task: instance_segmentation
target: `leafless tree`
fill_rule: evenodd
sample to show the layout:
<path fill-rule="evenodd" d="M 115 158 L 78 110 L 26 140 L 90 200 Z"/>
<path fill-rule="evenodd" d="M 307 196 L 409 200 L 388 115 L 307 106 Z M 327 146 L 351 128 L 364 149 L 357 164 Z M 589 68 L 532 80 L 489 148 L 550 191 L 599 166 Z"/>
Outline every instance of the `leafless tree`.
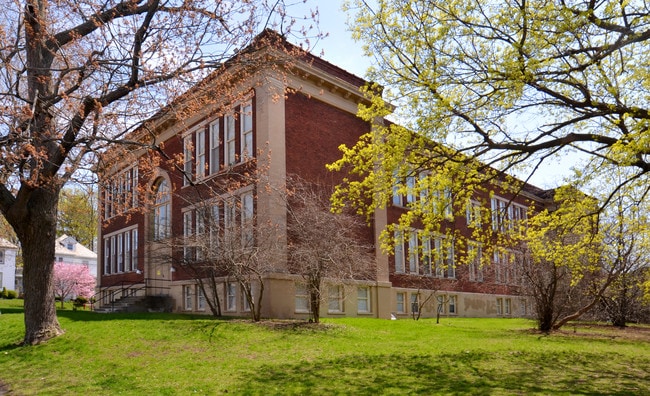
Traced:
<path fill-rule="evenodd" d="M 329 199 L 332 192 L 331 187 L 310 184 L 294 176 L 288 183 L 287 203 L 288 211 L 288 232 L 289 244 L 288 248 L 291 272 L 302 276 L 309 298 L 309 310 L 314 322 L 319 323 L 321 302 L 328 298 L 325 284 L 341 284 L 347 281 L 375 279 L 369 234 L 369 229 L 360 216 L 349 213 L 335 213 L 331 211 Z"/>
<path fill-rule="evenodd" d="M 179 196 L 186 204 L 183 235 L 173 236 L 161 244 L 158 253 L 154 253 L 154 259 L 172 261 L 179 276 L 187 275 L 197 282 L 213 315 L 221 316 L 223 310 L 219 291 L 232 282 L 238 284 L 244 298 L 247 310 L 255 322 L 261 320 L 262 302 L 265 288 L 264 281 L 265 276 L 276 269 L 282 257 L 284 239 L 280 237 L 279 226 L 258 215 L 256 206 L 258 191 L 271 188 L 263 177 L 264 169 L 256 166 L 256 161 L 251 161 L 242 168 L 225 173 L 219 178 L 196 185 L 193 194 Z"/>

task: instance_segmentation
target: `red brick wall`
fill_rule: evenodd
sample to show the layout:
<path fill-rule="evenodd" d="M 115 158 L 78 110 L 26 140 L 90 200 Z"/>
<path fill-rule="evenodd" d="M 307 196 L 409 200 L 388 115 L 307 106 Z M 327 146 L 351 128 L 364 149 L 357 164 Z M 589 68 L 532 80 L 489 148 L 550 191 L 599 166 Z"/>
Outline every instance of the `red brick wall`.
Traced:
<path fill-rule="evenodd" d="M 287 174 L 297 174 L 308 181 L 331 185 L 337 184 L 344 175 L 340 173 L 333 173 L 324 168 L 326 164 L 334 162 L 342 156 L 337 146 L 344 144 L 351 146 L 355 144 L 360 136 L 370 130 L 370 126 L 355 115 L 344 111 L 319 101 L 317 97 L 308 97 L 298 92 L 287 96 L 285 113 L 286 121 L 286 162 Z"/>

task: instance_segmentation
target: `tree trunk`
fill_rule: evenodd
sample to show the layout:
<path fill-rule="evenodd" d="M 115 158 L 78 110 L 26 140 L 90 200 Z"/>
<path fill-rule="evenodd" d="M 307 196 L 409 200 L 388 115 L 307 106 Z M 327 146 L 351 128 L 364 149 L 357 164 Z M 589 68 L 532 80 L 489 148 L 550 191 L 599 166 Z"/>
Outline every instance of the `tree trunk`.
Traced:
<path fill-rule="evenodd" d="M 320 323 L 320 294 L 318 290 L 310 289 L 309 296 L 310 294 L 309 300 L 310 308 L 314 323 Z"/>
<path fill-rule="evenodd" d="M 24 313 L 25 331 L 24 344 L 34 345 L 64 333 L 57 320 L 53 282 L 55 251 L 57 210 L 59 188 L 50 186 L 37 189 L 31 193 L 27 207 L 27 212 L 21 224 L 15 227 L 22 247 L 24 263 L 23 273 L 24 287 Z"/>

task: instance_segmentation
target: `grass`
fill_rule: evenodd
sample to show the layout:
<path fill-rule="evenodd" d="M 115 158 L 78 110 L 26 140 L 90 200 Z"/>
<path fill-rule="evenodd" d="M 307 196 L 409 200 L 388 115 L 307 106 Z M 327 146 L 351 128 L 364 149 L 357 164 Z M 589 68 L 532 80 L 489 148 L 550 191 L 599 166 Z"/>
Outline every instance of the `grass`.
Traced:
<path fill-rule="evenodd" d="M 40 346 L 18 347 L 23 331 L 22 300 L 0 300 L 0 380 L 12 395 L 75 395 L 98 394 L 152 395 L 217 394 L 424 394 L 491 395 L 546 394 L 623 395 L 650 394 L 650 327 L 642 327 L 620 330 L 593 324 L 570 326 L 566 331 L 546 336 L 531 330 L 533 322 L 519 319 L 442 319 L 440 325 L 431 320 L 331 319 L 320 326 L 283 322 L 266 322 L 255 324 L 242 320 L 217 320 L 204 317 L 168 314 L 98 314 L 86 311 L 60 310 L 58 315 L 66 334 Z"/>

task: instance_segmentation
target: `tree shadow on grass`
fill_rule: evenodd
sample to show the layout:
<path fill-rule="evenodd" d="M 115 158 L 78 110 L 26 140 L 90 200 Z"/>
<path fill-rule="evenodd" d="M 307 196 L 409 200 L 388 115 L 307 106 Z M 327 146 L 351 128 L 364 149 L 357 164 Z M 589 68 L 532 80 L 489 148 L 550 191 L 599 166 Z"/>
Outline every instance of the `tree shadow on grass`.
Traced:
<path fill-rule="evenodd" d="M 268 394 L 371 394 L 391 395 L 411 394 L 480 395 L 503 394 L 552 394 L 556 393 L 590 395 L 619 395 L 650 394 L 650 374 L 622 376 L 621 367 L 604 362 L 601 355 L 567 353 L 563 354 L 537 353 L 532 354 L 472 352 L 468 351 L 458 354 L 435 355 L 402 354 L 378 355 L 359 354 L 325 361 L 304 362 L 282 366 L 265 365 L 254 373 L 246 373 L 239 389 L 222 390 L 238 393 L 255 394 L 261 392 Z M 646 359 L 640 363 L 647 370 L 650 366 L 650 361 Z"/>
<path fill-rule="evenodd" d="M 24 308 L 20 307 L 9 307 L 5 308 L 2 308 L 0 309 L 0 313 L 4 315 L 7 314 L 23 314 L 24 312 Z"/>
<path fill-rule="evenodd" d="M 196 315 L 172 313 L 145 312 L 133 313 L 99 313 L 91 311 L 77 310 L 57 310 L 57 316 L 73 321 L 101 321 L 124 320 L 169 320 L 188 321 L 197 319 L 204 320 L 229 320 L 230 318 L 226 317 L 216 318 L 212 316 L 204 315 Z"/>

